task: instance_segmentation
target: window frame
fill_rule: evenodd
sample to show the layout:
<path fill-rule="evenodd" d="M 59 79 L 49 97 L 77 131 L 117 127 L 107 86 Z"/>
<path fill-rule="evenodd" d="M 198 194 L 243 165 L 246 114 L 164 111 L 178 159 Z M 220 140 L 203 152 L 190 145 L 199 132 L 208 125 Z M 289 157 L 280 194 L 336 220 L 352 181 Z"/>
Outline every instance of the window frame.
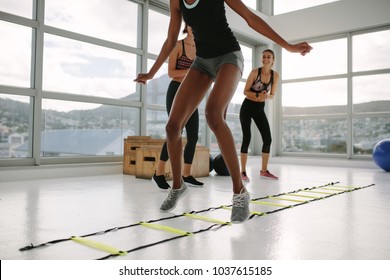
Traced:
<path fill-rule="evenodd" d="M 315 157 L 326 158 L 339 158 L 368 160 L 373 157 L 370 155 L 362 155 L 354 154 L 354 140 L 353 121 L 362 118 L 390 117 L 390 108 L 388 112 L 354 112 L 353 109 L 353 78 L 355 77 L 390 73 L 390 68 L 377 70 L 353 72 L 352 66 L 353 44 L 353 36 L 386 30 L 390 30 L 390 26 L 382 26 L 384 27 L 372 28 L 358 31 L 339 34 L 333 36 L 319 37 L 308 40 L 310 43 L 319 42 L 343 38 L 347 38 L 347 73 L 335 75 L 328 75 L 316 77 L 305 77 L 297 79 L 281 80 L 281 84 L 312 81 L 324 80 L 336 78 L 347 78 L 347 111 L 343 114 L 324 114 L 293 116 L 284 116 L 282 110 L 281 97 L 278 98 L 279 105 L 279 110 L 276 116 L 279 116 L 279 120 L 276 125 L 276 129 L 278 137 L 276 137 L 275 154 L 279 156 Z M 304 120 L 315 119 L 327 119 L 340 118 L 340 117 L 345 119 L 347 123 L 347 149 L 345 154 L 312 153 L 298 152 L 286 152 L 282 150 L 282 126 L 283 121 L 300 119 Z"/>

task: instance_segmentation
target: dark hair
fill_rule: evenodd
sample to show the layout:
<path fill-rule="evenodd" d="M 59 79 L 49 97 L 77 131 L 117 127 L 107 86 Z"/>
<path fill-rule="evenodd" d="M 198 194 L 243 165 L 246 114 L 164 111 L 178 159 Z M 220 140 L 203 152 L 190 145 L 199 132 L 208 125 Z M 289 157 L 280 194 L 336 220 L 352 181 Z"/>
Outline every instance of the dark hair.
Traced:
<path fill-rule="evenodd" d="M 262 53 L 267 52 L 271 53 L 274 59 L 275 59 L 275 55 L 273 50 L 269 49 L 264 50 Z"/>
<path fill-rule="evenodd" d="M 188 33 L 188 26 L 186 22 L 185 25 L 182 31 L 183 35 L 184 34 Z"/>

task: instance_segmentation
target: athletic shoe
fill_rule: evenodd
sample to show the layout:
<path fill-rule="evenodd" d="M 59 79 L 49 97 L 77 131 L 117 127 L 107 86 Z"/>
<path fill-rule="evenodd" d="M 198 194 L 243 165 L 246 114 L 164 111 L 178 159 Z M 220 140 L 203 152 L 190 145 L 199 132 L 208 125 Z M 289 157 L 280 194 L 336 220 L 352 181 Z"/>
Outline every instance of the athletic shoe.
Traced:
<path fill-rule="evenodd" d="M 170 186 L 167 182 L 164 175 L 159 175 L 157 176 L 155 172 L 151 180 L 157 187 L 163 190 L 167 190 L 171 187 Z"/>
<path fill-rule="evenodd" d="M 187 190 L 187 186 L 185 182 L 182 182 L 181 188 L 177 189 L 170 189 L 167 197 L 160 207 L 160 211 L 163 212 L 167 212 L 174 209 L 176 206 L 179 199 Z"/>
<path fill-rule="evenodd" d="M 234 223 L 239 223 L 243 222 L 249 218 L 250 212 L 249 208 L 250 196 L 249 192 L 247 192 L 243 187 L 240 194 L 234 194 L 233 197 L 233 203 L 231 215 L 231 222 Z"/>
<path fill-rule="evenodd" d="M 266 172 L 260 171 L 260 178 L 271 179 L 277 180 L 279 178 L 277 177 L 276 176 L 272 174 L 267 170 Z"/>
<path fill-rule="evenodd" d="M 245 171 L 241 173 L 241 177 L 242 181 L 246 182 L 250 182 L 250 180 Z"/>
<path fill-rule="evenodd" d="M 184 176 L 182 177 L 184 182 L 190 187 L 199 187 L 199 188 L 203 187 L 204 184 L 202 182 L 198 181 L 192 176 L 190 175 L 191 176 L 184 177 Z"/>

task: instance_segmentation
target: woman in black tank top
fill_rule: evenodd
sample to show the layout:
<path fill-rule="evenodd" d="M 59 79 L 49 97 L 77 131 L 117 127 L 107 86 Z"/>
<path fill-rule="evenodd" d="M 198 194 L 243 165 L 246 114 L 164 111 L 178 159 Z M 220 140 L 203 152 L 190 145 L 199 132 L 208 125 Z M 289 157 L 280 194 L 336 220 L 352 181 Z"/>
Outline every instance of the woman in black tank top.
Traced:
<path fill-rule="evenodd" d="M 249 208 L 250 196 L 243 184 L 240 173 L 240 167 L 233 136 L 225 120 L 227 108 L 241 78 L 243 61 L 239 46 L 233 33 L 230 29 L 226 17 L 225 4 L 244 19 L 253 29 L 289 51 L 304 55 L 310 52 L 311 46 L 305 42 L 297 44 L 289 44 L 280 36 L 262 19 L 245 6 L 240 0 L 170 0 L 170 20 L 167 37 L 155 62 L 148 73 L 140 73 L 134 81 L 145 84 L 147 80 L 152 79 L 161 66 L 165 62 L 176 43 L 180 29 L 182 19 L 192 27 L 197 51 L 197 57 L 177 92 L 166 127 L 168 148 L 171 162 L 173 182 L 172 187 L 167 197 L 160 207 L 160 211 L 167 212 L 175 208 L 179 199 L 186 191 L 187 187 L 181 176 L 181 161 L 182 153 L 181 132 L 189 118 L 204 98 L 213 83 L 213 88 L 210 93 L 206 104 L 205 115 L 209 126 L 216 137 L 222 155 L 230 174 L 233 186 L 233 202 L 231 216 L 231 222 L 242 222 L 249 218 L 250 213 Z"/>
<path fill-rule="evenodd" d="M 273 98 L 276 91 L 279 75 L 277 72 L 272 70 L 275 58 L 274 52 L 268 48 L 267 50 L 263 51 L 262 60 L 263 67 L 252 70 L 248 77 L 244 91 L 246 97 L 243 102 L 240 111 L 240 120 L 243 134 L 243 138 L 241 148 L 241 177 L 243 181 L 249 182 L 250 180 L 247 174 L 246 168 L 248 148 L 251 140 L 251 124 L 252 118 L 255 123 L 261 135 L 263 141 L 262 152 L 262 166 L 260 170 L 260 178 L 274 179 L 278 179 L 277 177 L 268 171 L 268 163 L 271 143 L 272 141 L 271 132 L 267 117 L 264 110 L 265 105 L 265 101 Z"/>

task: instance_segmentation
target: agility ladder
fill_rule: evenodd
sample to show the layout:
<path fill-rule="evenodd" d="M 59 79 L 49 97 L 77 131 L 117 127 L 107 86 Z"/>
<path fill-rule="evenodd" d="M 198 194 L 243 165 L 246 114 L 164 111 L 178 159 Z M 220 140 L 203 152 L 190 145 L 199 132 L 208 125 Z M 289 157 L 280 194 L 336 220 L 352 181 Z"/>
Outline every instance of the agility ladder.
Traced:
<path fill-rule="evenodd" d="M 101 260 L 113 257 L 126 255 L 129 253 L 160 244 L 177 239 L 193 235 L 207 231 L 213 228 L 219 228 L 232 225 L 227 221 L 223 221 L 200 215 L 199 214 L 220 209 L 231 210 L 232 205 L 224 205 L 217 207 L 211 207 L 207 209 L 180 214 L 162 218 L 155 220 L 143 221 L 128 225 L 108 229 L 80 236 L 72 236 L 68 238 L 58 239 L 35 245 L 31 244 L 18 250 L 25 251 L 46 246 L 68 241 L 73 241 L 86 246 L 103 251 L 110 254 L 97 259 Z M 276 207 L 276 209 L 264 212 L 251 211 L 249 219 L 270 214 L 334 196 L 374 186 L 374 184 L 361 187 L 345 186 L 335 186 L 340 182 L 332 182 L 325 185 L 299 189 L 297 190 L 270 196 L 264 196 L 250 200 L 252 204 L 256 204 Z M 150 228 L 170 232 L 176 236 L 127 250 L 121 250 L 106 244 L 86 238 L 137 226 L 142 226 Z M 208 227 L 191 232 L 174 228 L 164 225 L 154 224 L 157 222 L 178 218 L 184 217 L 201 220 L 212 224 Z"/>

